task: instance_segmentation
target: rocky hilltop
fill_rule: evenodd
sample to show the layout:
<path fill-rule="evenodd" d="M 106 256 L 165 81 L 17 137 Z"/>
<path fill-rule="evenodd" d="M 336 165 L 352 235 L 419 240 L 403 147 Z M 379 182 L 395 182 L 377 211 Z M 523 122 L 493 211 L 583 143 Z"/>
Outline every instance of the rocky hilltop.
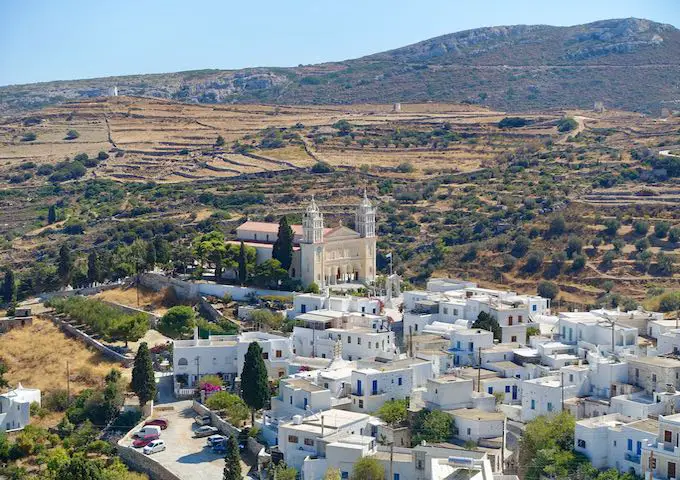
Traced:
<path fill-rule="evenodd" d="M 589 107 L 597 100 L 610 107 L 657 114 L 664 106 L 674 109 L 680 108 L 680 31 L 673 26 L 642 19 L 629 18 L 608 20 L 568 27 L 537 25 L 504 26 L 474 29 L 437 37 L 404 47 L 351 60 L 290 68 L 256 68 L 240 70 L 204 70 L 164 74 L 142 75 L 0 87 L 0 112 L 43 106 L 63 101 L 105 95 L 114 84 L 120 94 L 167 98 L 193 103 L 240 103 L 329 104 L 441 101 L 474 103 L 510 111 Z"/>

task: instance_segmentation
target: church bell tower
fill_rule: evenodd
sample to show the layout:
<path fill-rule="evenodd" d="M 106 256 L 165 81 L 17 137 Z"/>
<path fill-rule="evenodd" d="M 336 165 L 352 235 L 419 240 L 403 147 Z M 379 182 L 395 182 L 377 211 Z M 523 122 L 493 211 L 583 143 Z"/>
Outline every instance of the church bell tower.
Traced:
<path fill-rule="evenodd" d="M 364 189 L 364 196 L 356 212 L 355 223 L 356 232 L 360 233 L 361 237 L 368 238 L 375 237 L 375 230 L 376 208 L 371 203 L 367 196 L 366 189 Z"/>
<path fill-rule="evenodd" d="M 310 204 L 303 215 L 303 238 L 302 243 L 314 244 L 323 242 L 323 234 L 324 228 L 323 219 L 323 215 L 320 211 L 314 199 L 313 195 Z"/>

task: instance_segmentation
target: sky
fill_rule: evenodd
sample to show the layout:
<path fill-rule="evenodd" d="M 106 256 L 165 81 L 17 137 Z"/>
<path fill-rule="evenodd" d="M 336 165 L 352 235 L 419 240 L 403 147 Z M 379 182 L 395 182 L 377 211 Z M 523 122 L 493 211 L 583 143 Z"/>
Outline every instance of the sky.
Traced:
<path fill-rule="evenodd" d="M 287 66 L 344 60 L 399 47 L 440 35 L 478 27 L 519 24 L 571 25 L 611 18 L 638 17 L 671 24 L 680 28 L 680 0 L 345 0 L 341 2 L 318 0 L 118 0 L 0 0 L 0 85 L 133 74 L 171 72 L 209 68 L 232 69 L 257 66 Z"/>

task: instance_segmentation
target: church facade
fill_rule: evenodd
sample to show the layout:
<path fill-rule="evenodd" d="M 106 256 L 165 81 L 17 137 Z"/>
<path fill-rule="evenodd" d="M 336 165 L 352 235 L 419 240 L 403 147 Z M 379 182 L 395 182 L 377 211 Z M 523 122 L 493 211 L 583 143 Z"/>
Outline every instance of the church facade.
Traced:
<path fill-rule="evenodd" d="M 341 224 L 333 228 L 327 228 L 324 223 L 324 217 L 313 197 L 303 215 L 302 225 L 290 225 L 294 233 L 293 261 L 289 273 L 292 278 L 301 280 L 303 286 L 307 286 L 313 282 L 322 287 L 336 284 L 353 282 L 366 283 L 374 282 L 376 275 L 376 210 L 365 193 L 356 211 L 355 218 L 355 230 Z M 278 236 L 278 223 L 248 221 L 237 228 L 237 239 L 257 249 L 257 262 L 261 263 L 272 257 L 273 245 Z"/>

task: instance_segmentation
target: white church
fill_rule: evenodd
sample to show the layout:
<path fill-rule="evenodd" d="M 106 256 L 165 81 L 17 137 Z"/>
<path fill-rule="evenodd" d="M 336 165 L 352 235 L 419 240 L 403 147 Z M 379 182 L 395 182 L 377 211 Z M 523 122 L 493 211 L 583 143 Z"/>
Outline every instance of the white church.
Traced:
<path fill-rule="evenodd" d="M 304 287 L 314 282 L 321 287 L 346 283 L 365 283 L 374 282 L 376 275 L 376 239 L 375 230 L 376 210 L 365 193 L 357 209 L 355 217 L 355 230 L 341 224 L 333 228 L 325 228 L 323 215 L 313 197 L 303 216 L 302 225 L 291 225 L 294 235 L 292 264 L 289 272 L 292 278 L 301 280 Z M 237 239 L 245 244 L 257 248 L 257 264 L 272 258 L 273 245 L 277 238 L 279 223 L 247 221 L 237 228 Z"/>

